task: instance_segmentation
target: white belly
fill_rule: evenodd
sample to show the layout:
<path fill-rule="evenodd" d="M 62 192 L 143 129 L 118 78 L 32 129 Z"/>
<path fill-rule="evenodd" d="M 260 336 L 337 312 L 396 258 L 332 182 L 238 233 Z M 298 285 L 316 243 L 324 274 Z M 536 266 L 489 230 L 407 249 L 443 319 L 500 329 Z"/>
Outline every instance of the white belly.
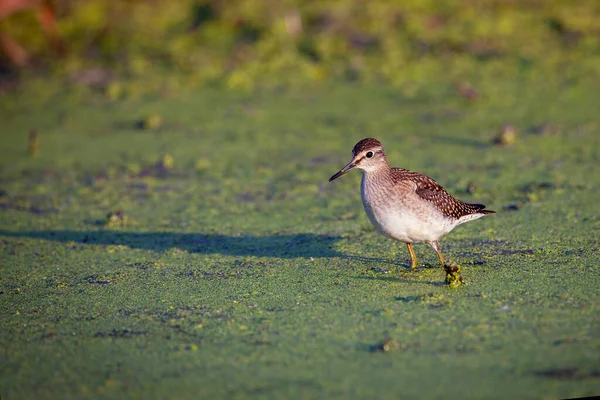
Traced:
<path fill-rule="evenodd" d="M 383 234 L 389 237 L 406 243 L 425 242 L 435 241 L 452 230 L 454 226 L 449 220 L 447 223 L 432 223 L 416 216 L 407 210 L 397 209 L 386 212 L 376 211 L 365 205 L 365 210 L 370 220 L 377 229 Z"/>
<path fill-rule="evenodd" d="M 435 241 L 449 232 L 456 226 L 456 222 L 442 216 L 435 208 L 426 203 L 419 202 L 415 204 L 408 198 L 381 199 L 377 197 L 376 193 L 365 190 L 363 181 L 362 190 L 362 198 L 366 214 L 375 227 L 383 234 L 389 237 L 406 243 L 425 242 Z"/>

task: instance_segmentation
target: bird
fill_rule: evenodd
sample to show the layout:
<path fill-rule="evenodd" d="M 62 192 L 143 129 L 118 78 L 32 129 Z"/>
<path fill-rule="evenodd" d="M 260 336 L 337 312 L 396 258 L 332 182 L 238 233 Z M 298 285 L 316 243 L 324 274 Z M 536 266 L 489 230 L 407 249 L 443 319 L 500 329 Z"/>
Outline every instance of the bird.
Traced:
<path fill-rule="evenodd" d="M 353 148 L 351 161 L 328 180 L 330 182 L 355 169 L 362 171 L 361 194 L 364 209 L 369 219 L 379 232 L 388 237 L 406 244 L 410 258 L 410 268 L 415 271 L 418 265 L 413 243 L 428 243 L 433 247 L 446 274 L 445 282 L 452 287 L 460 286 L 464 281 L 460 273 L 460 266 L 453 262 L 448 262 L 444 259 L 439 244 L 439 240 L 459 225 L 495 213 L 481 204 L 469 204 L 455 198 L 433 179 L 425 175 L 402 168 L 392 168 L 389 164 L 381 142 L 373 138 L 366 138 L 359 141 Z"/>

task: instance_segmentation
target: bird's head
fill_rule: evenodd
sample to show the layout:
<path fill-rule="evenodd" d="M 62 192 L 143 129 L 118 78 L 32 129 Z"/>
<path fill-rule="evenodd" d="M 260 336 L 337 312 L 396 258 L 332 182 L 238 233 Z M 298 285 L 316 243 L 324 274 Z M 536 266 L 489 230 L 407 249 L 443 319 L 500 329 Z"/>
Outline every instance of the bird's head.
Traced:
<path fill-rule="evenodd" d="M 383 147 L 377 139 L 371 138 L 365 138 L 358 142 L 354 147 L 352 151 L 352 159 L 348 164 L 329 179 L 330 182 L 354 169 L 359 169 L 365 172 L 372 172 L 384 167 L 388 166 Z"/>

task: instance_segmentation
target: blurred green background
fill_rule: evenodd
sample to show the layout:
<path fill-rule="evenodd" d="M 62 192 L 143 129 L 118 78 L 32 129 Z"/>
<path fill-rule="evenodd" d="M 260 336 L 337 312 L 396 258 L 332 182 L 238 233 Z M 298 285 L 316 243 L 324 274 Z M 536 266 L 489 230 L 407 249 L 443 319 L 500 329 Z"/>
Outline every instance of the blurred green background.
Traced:
<path fill-rule="evenodd" d="M 30 69 L 66 78 L 70 81 L 103 88 L 113 97 L 153 90 L 170 89 L 218 83 L 226 87 L 250 89 L 260 86 L 299 86 L 331 79 L 391 83 L 409 95 L 437 76 L 461 81 L 478 76 L 496 76 L 558 73 L 557 78 L 567 79 L 584 74 L 595 79 L 600 71 L 600 2 L 593 0 L 566 1 L 562 0 L 409 0 L 399 1 L 313 0 L 301 1 L 255 0 L 210 1 L 188 0 L 171 1 L 101 0 L 56 0 L 49 2 L 57 21 L 57 30 L 66 50 L 61 57 L 56 54 L 40 27 L 33 8 L 7 17 L 0 21 L 0 31 L 8 34 L 28 52 Z M 4 59 L 5 74 L 15 69 Z M 24 0 L 39 5 L 39 1 Z"/>

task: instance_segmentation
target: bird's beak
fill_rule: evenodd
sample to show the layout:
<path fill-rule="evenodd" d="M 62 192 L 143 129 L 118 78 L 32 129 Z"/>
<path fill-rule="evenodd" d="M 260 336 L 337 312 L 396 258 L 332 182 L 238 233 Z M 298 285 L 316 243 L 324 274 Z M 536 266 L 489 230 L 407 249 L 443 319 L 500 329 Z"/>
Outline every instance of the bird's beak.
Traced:
<path fill-rule="evenodd" d="M 345 174 L 355 168 L 357 166 L 354 164 L 354 160 L 353 160 L 346 165 L 346 166 L 329 178 L 329 182 L 330 182 Z"/>

